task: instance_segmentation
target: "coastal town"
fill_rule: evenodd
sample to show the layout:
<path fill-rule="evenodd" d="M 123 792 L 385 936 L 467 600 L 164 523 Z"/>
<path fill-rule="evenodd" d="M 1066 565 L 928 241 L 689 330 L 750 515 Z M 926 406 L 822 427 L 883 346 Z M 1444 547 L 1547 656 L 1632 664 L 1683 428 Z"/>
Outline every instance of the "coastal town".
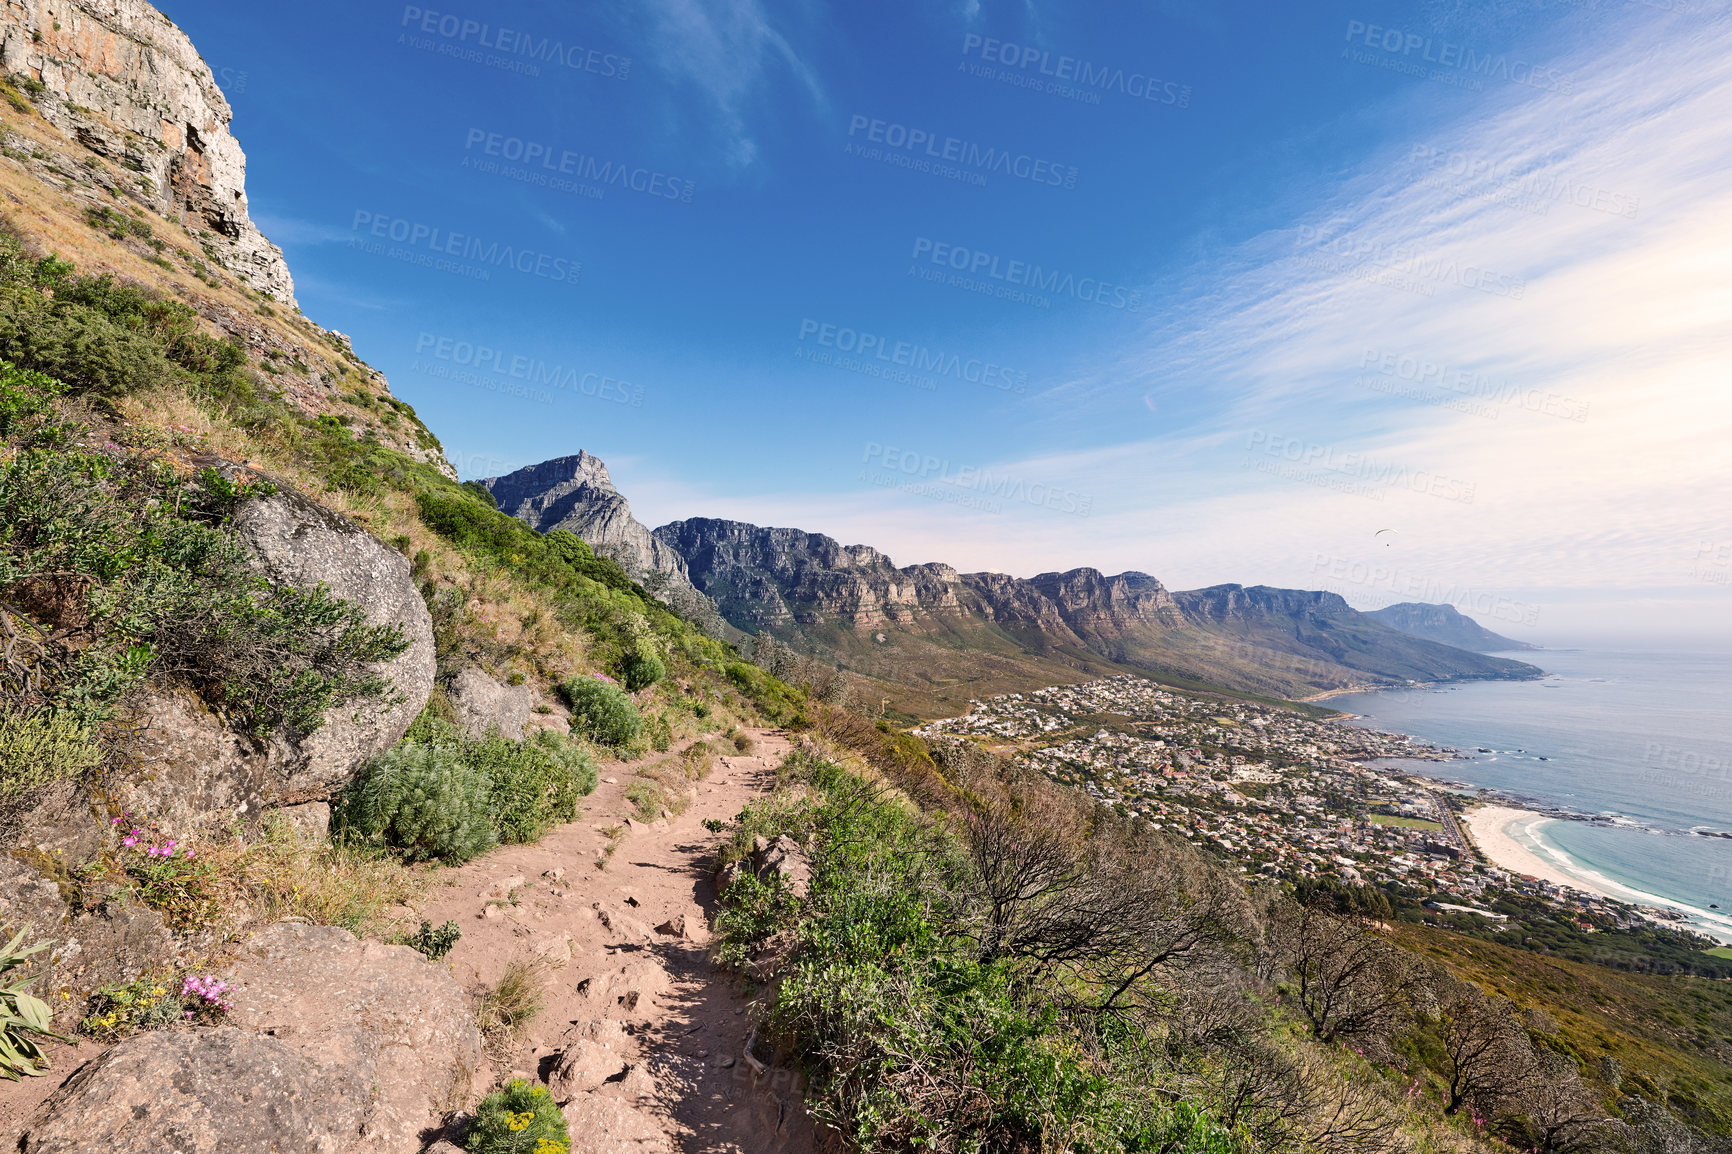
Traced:
<path fill-rule="evenodd" d="M 1485 860 L 1463 833 L 1457 816 L 1474 795 L 1391 762 L 1449 762 L 1459 751 L 1272 705 L 1180 692 L 1134 676 L 1126 676 L 970 701 L 967 715 L 930 722 L 916 733 L 966 737 L 1128 815 L 1134 815 L 1235 863 L 1240 872 L 1296 883 L 1372 886 L 1426 912 L 1423 921 L 1500 934 L 1538 908 L 1547 911 L 1547 919 L 1583 933 L 1632 929 L 1676 921 L 1673 911 L 1634 907 L 1546 879 L 1511 872 Z"/>

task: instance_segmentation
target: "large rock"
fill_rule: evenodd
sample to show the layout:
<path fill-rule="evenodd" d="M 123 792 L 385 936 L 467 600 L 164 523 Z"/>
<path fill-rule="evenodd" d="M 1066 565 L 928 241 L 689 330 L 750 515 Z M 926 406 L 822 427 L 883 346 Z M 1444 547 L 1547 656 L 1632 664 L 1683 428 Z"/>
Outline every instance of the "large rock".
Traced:
<path fill-rule="evenodd" d="M 193 228 L 212 257 L 257 290 L 293 307 L 293 283 L 280 249 L 263 236 L 249 217 L 245 188 L 245 156 L 229 129 L 232 113 L 210 70 L 183 31 L 144 0 L 4 0 L 0 25 L 0 62 L 7 73 L 39 79 L 51 97 L 37 102 L 38 111 L 60 131 L 118 167 L 138 174 L 138 192 L 154 200 L 159 211 Z"/>
<path fill-rule="evenodd" d="M 596 1090 L 611 1079 L 617 1078 L 627 1066 L 633 1049 L 623 1021 L 603 1020 L 584 1023 L 572 1027 L 561 1040 L 560 1054 L 548 1079 L 549 1088 L 557 1102 L 566 1103 L 579 1094 Z"/>
<path fill-rule="evenodd" d="M 475 667 L 466 667 L 458 673 L 448 694 L 457 712 L 459 727 L 469 736 L 482 737 L 495 727 L 502 736 L 521 741 L 533 716 L 534 692 L 526 685 L 510 686 L 500 682 Z"/>
<path fill-rule="evenodd" d="M 322 727 L 297 745 L 274 744 L 269 761 L 268 801 L 279 804 L 327 798 L 368 758 L 396 743 L 428 700 L 434 685 L 435 663 L 431 617 L 415 585 L 409 560 L 350 520 L 286 488 L 274 496 L 245 502 L 236 512 L 233 523 L 240 538 L 259 556 L 270 579 L 302 588 L 324 583 L 334 595 L 363 606 L 371 623 L 403 626 L 410 648 L 378 669 L 392 680 L 403 699 L 395 706 L 347 707 L 331 711 Z"/>
<path fill-rule="evenodd" d="M 123 900 L 120 894 L 74 916 L 56 879 L 10 856 L 0 856 L 0 922 L 32 928 L 28 941 L 53 941 L 45 962 L 31 972 L 51 976 L 51 985 L 69 987 L 76 992 L 90 992 L 104 985 L 131 980 L 175 957 L 176 943 L 160 914 L 137 903 Z"/>
<path fill-rule="evenodd" d="M 149 694 L 134 708 L 131 720 L 131 749 L 138 767 L 127 791 L 134 811 L 179 828 L 202 821 L 222 821 L 259 812 L 267 790 L 267 759 L 263 752 L 232 731 L 196 695 L 184 690 L 167 690 Z"/>
<path fill-rule="evenodd" d="M 410 1151 L 419 1149 L 418 1133 L 437 1124 L 448 1103 L 469 1096 L 471 1079 L 482 1063 L 480 1038 L 463 991 L 446 968 L 430 963 L 412 948 L 359 941 L 340 928 L 277 923 L 251 937 L 227 975 L 233 987 L 232 1024 L 274 1036 L 335 1081 L 355 1077 L 372 1090 L 358 1136 L 346 1151 Z"/>
<path fill-rule="evenodd" d="M 154 1031 L 123 1041 L 74 1074 L 52 1097 L 19 1146 L 30 1154 L 343 1154 L 354 1149 L 369 1112 L 370 1083 L 359 1068 L 334 1068 L 317 1062 L 283 1040 L 228 1027 Z M 406 1151 L 418 1148 L 412 1143 L 396 1147 Z"/>

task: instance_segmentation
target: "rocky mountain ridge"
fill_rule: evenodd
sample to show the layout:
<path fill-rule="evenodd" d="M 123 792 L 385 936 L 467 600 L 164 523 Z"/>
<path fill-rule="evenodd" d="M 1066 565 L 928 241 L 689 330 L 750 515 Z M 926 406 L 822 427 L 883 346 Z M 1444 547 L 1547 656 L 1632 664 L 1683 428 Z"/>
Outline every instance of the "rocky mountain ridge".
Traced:
<path fill-rule="evenodd" d="M 962 573 L 943 563 L 899 567 L 870 545 L 845 546 L 824 534 L 699 517 L 662 526 L 653 535 L 684 557 L 693 584 L 715 601 L 725 619 L 747 633 L 766 632 L 811 655 L 893 686 L 916 689 L 929 709 L 955 697 L 938 689 L 981 679 L 956 658 L 969 652 L 1006 675 L 1016 665 L 1033 681 L 1066 671 L 1075 678 L 1122 668 L 1282 697 L 1304 697 L 1350 688 L 1472 678 L 1523 678 L 1539 675 L 1536 668 L 1410 635 L 1354 610 L 1335 593 L 1228 585 L 1170 592 L 1157 578 L 1135 571 L 1110 576 L 1088 567 L 1021 578 L 995 573 Z"/>

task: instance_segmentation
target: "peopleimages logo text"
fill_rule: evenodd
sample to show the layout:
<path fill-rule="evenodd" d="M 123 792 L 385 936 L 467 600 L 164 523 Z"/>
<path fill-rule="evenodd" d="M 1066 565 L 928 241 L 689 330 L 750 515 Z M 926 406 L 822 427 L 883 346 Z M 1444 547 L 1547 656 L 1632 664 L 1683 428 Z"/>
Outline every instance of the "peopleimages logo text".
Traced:
<path fill-rule="evenodd" d="M 1418 33 L 1350 19 L 1347 26 L 1346 41 L 1413 64 L 1424 63 L 1455 70 L 1470 78 L 1503 80 L 1550 92 L 1569 94 L 1573 89 L 1573 80 L 1549 67 L 1512 59 L 1502 54 L 1479 54 L 1474 48 Z"/>
<path fill-rule="evenodd" d="M 615 403 L 641 407 L 644 392 L 640 386 L 596 372 L 555 364 L 550 365 L 545 360 L 479 343 L 421 331 L 415 346 L 416 357 L 429 356 L 439 362 L 536 386 L 547 386 Z"/>
<path fill-rule="evenodd" d="M 870 362 L 876 361 L 930 377 L 945 377 L 1016 393 L 1026 393 L 1027 373 L 998 363 L 932 349 L 917 343 L 897 340 L 878 334 L 806 318 L 801 323 L 799 340 Z"/>
<path fill-rule="evenodd" d="M 964 36 L 963 56 L 977 55 L 984 62 L 1038 73 L 1059 82 L 1073 83 L 1086 90 L 1115 91 L 1130 97 L 1183 108 L 1188 107 L 1191 91 L 1190 86 L 1162 80 L 1145 73 L 1098 65 L 1066 55 L 1055 55 L 1037 47 L 1007 42 L 971 33 Z"/>
<path fill-rule="evenodd" d="M 953 467 L 950 460 L 868 441 L 861 461 L 921 482 L 936 483 L 1001 499 L 1020 502 L 1086 517 L 1092 509 L 1092 495 L 1037 481 L 1031 483 L 1022 478 L 971 465 Z"/>
<path fill-rule="evenodd" d="M 1311 224 L 1297 227 L 1298 244 L 1341 258 L 1345 268 L 1361 265 L 1372 265 L 1410 276 L 1418 280 L 1450 283 L 1489 295 L 1519 300 L 1524 298 L 1526 286 L 1525 279 L 1418 250 L 1409 245 L 1354 238 L 1346 235 L 1328 235 Z"/>
<path fill-rule="evenodd" d="M 695 188 L 694 182 L 649 169 L 611 161 L 603 161 L 594 156 L 546 143 L 471 127 L 466 134 L 465 151 L 541 168 L 547 172 L 596 182 L 599 186 L 616 185 L 620 188 L 690 204 Z"/>
<path fill-rule="evenodd" d="M 569 69 L 621 80 L 628 79 L 631 58 L 560 41 L 548 36 L 537 37 L 531 33 L 506 27 L 497 27 L 472 19 L 413 6 L 405 6 L 400 26 L 459 45 L 469 45 L 542 63 L 557 63 Z"/>
<path fill-rule="evenodd" d="M 360 239 L 371 237 L 408 246 L 411 255 L 418 251 L 422 254 L 414 263 L 425 263 L 433 257 L 444 256 L 497 268 L 509 268 L 521 273 L 560 283 L 576 284 L 582 269 L 580 262 L 531 249 L 491 242 L 473 235 L 446 230 L 432 225 L 365 210 L 355 210 L 351 231 Z"/>
<path fill-rule="evenodd" d="M 973 276 L 980 276 L 1055 296 L 1065 296 L 1122 310 L 1137 310 L 1141 301 L 1141 293 L 1116 284 L 1089 277 L 1078 278 L 1071 273 L 960 246 L 916 236 L 910 258 Z"/>
<path fill-rule="evenodd" d="M 1070 190 L 1076 186 L 1078 170 L 1046 159 L 940 134 L 930 130 L 855 114 L 851 116 L 849 130 L 849 151 L 862 147 L 856 140 L 935 162 L 959 165 L 982 173 L 997 174 Z"/>

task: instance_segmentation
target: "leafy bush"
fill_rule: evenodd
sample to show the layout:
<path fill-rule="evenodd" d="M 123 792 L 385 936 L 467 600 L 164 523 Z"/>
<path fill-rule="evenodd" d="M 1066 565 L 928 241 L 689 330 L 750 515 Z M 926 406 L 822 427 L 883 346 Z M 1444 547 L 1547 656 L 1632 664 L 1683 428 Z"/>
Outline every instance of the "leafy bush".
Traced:
<path fill-rule="evenodd" d="M 417 932 L 404 938 L 403 942 L 420 952 L 430 960 L 438 960 L 448 954 L 462 936 L 460 929 L 454 921 L 447 921 L 437 928 L 433 927 L 430 920 L 423 919 Z"/>
<path fill-rule="evenodd" d="M 538 731 L 528 740 L 540 748 L 569 778 L 577 794 L 582 797 L 593 793 L 598 783 L 598 769 L 592 757 L 582 744 L 552 730 L 544 729 Z"/>
<path fill-rule="evenodd" d="M 563 1115 L 546 1087 L 518 1079 L 490 1095 L 477 1107 L 476 1117 L 466 1137 L 466 1147 L 474 1154 L 567 1154 L 570 1148 L 567 1128 Z"/>
<path fill-rule="evenodd" d="M 0 716 L 0 801 L 28 790 L 55 782 L 82 777 L 100 765 L 101 753 L 89 730 L 68 714 L 56 712 Z"/>
<path fill-rule="evenodd" d="M 569 762 L 557 759 L 547 746 L 539 742 L 517 741 L 496 735 L 463 744 L 462 757 L 476 773 L 484 774 L 491 784 L 489 812 L 499 840 L 510 845 L 535 842 L 553 825 L 575 819 L 577 812 L 578 784 Z"/>
<path fill-rule="evenodd" d="M 665 663 L 652 651 L 640 644 L 623 659 L 620 666 L 621 680 L 628 691 L 637 692 L 663 679 L 666 674 Z"/>
<path fill-rule="evenodd" d="M 48 948 L 49 942 L 40 942 L 28 947 L 22 946 L 27 930 L 19 930 L 11 940 L 0 947 L 0 1077 L 14 1081 L 26 1076 L 39 1076 L 47 1072 L 48 1062 L 38 1040 L 42 1038 L 64 1039 L 50 1029 L 52 1013 L 47 1005 L 28 992 L 36 978 L 5 978 L 9 972 L 25 965 L 29 958 Z M 9 927 L 0 928 L 0 938 Z"/>
<path fill-rule="evenodd" d="M 0 665 L 0 691 L 10 689 L 28 704 L 57 706 L 83 725 L 107 717 L 115 703 L 152 674 L 190 685 L 260 738 L 279 726 L 298 736 L 318 729 L 327 710 L 347 703 L 388 700 L 394 688 L 371 668 L 407 647 L 401 628 L 370 625 L 362 607 L 333 597 L 323 586 L 303 591 L 269 583 L 221 522 L 244 491 L 210 471 L 191 481 L 150 460 L 39 447 L 0 464 L 0 610 L 23 636 Z"/>
<path fill-rule="evenodd" d="M 456 745 L 404 742 L 370 760 L 333 806 L 333 824 L 338 836 L 348 841 L 393 846 L 409 861 L 437 860 L 453 865 L 469 860 L 498 843 L 489 813 L 491 783 L 485 773 L 469 765 Z"/>
<path fill-rule="evenodd" d="M 643 723 L 641 715 L 635 705 L 619 686 L 593 678 L 575 677 L 559 685 L 560 692 L 570 709 L 572 730 L 602 745 L 617 748 L 628 745 L 637 738 Z"/>
<path fill-rule="evenodd" d="M 783 764 L 784 789 L 742 812 L 740 830 L 723 858 L 740 856 L 754 836 L 795 835 L 811 847 L 813 874 L 805 901 L 796 901 L 779 880 L 743 873 L 723 893 L 715 946 L 716 960 L 779 978 L 770 996 L 769 1041 L 802 1057 L 811 1075 L 808 1103 L 816 1116 L 861 1151 L 984 1150 L 1230 1154 L 1243 1148 L 1238 1135 L 1174 1092 L 1175 1082 L 1161 1079 L 1163 1049 L 1120 1013 L 1091 1015 L 1080 1006 L 1070 980 L 1045 983 L 1036 970 L 982 952 L 978 931 L 991 914 L 971 904 L 963 835 L 925 817 L 902 796 L 833 763 L 800 753 Z M 1018 887 L 1040 888 L 1053 881 L 1043 874 L 1018 877 Z"/>

